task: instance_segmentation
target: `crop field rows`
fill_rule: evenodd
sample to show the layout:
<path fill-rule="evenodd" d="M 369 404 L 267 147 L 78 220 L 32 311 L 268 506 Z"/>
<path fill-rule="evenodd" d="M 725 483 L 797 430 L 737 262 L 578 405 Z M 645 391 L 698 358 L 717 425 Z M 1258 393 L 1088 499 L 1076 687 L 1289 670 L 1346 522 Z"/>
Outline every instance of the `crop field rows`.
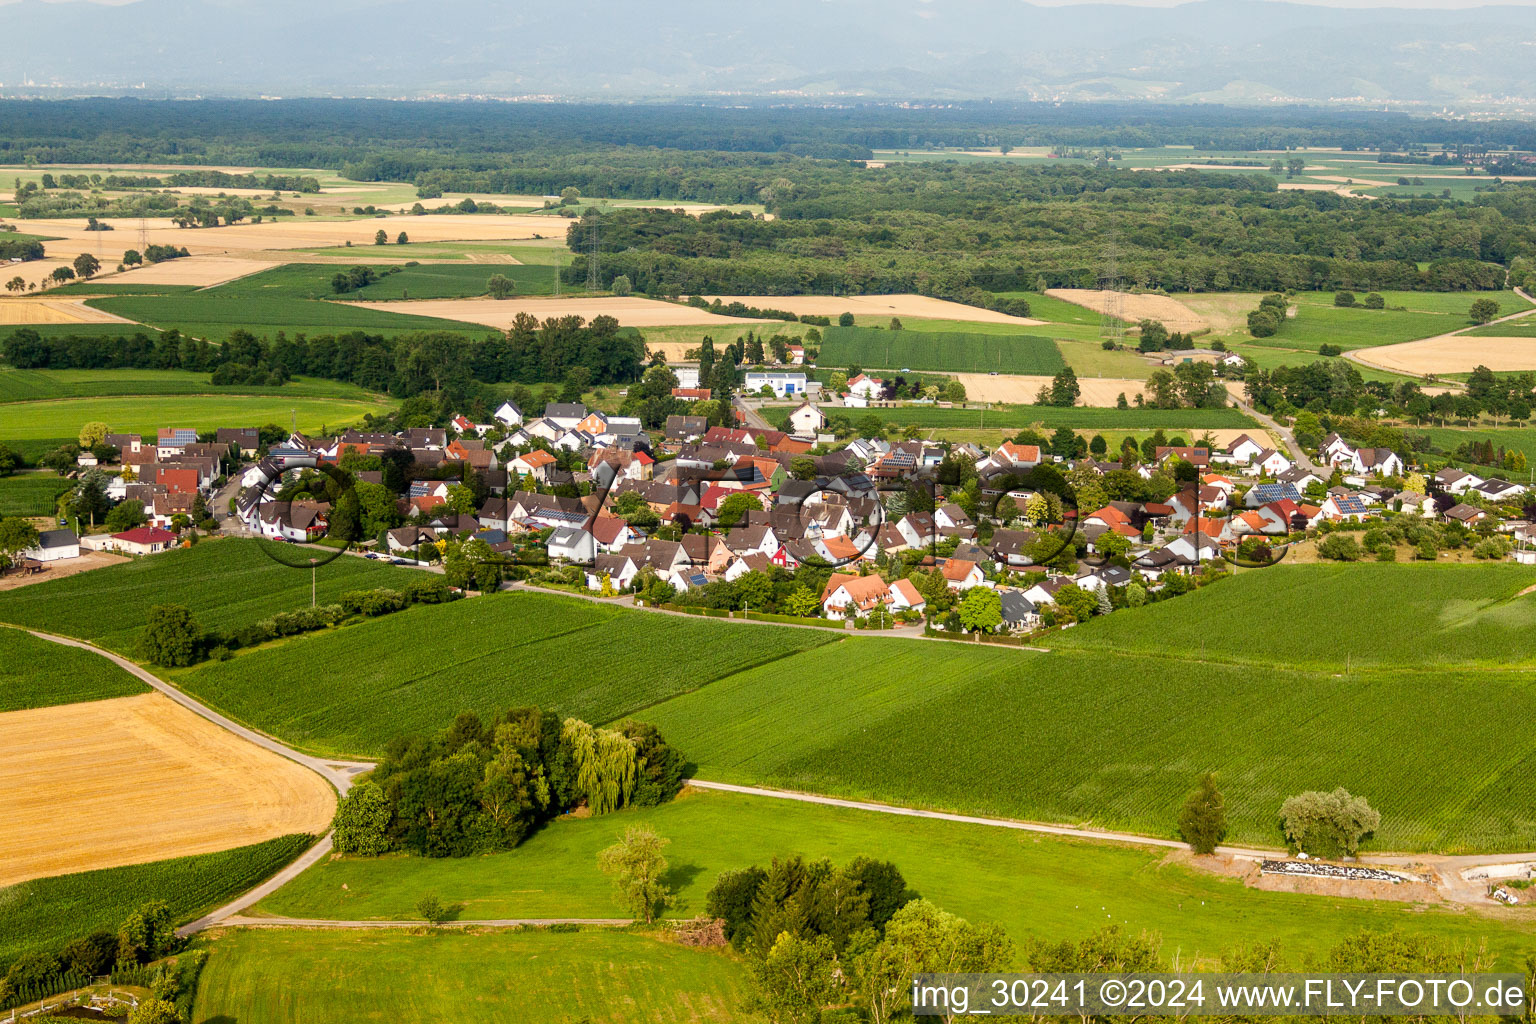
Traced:
<path fill-rule="evenodd" d="M 0 517 L 11 516 L 39 517 L 53 515 L 58 497 L 73 488 L 73 480 L 48 471 L 0 477 Z"/>
<path fill-rule="evenodd" d="M 853 327 L 824 327 L 820 361 L 827 365 L 963 372 L 993 372 L 1016 374 L 1052 375 L 1066 366 L 1051 338 L 1024 334 L 1004 335 L 985 333 L 935 333 L 911 330 L 895 330 Z"/>
<path fill-rule="evenodd" d="M 176 674 L 176 681 L 188 691 L 246 721 L 319 753 L 377 755 L 395 734 L 440 729 L 460 710 L 490 716 L 514 706 L 539 705 L 597 723 L 619 718 L 722 677 L 835 640 L 831 632 L 767 627 L 746 630 L 709 620 L 679 620 L 550 595 L 513 593 L 439 606 L 419 606 L 388 617 L 302 638 Z"/>
<path fill-rule="evenodd" d="M 167 602 L 189 606 L 203 628 L 222 631 L 235 629 L 277 613 L 310 604 L 310 572 L 279 564 L 264 553 L 257 541 L 209 540 L 191 548 L 162 553 L 152 559 L 134 561 L 0 594 L 0 621 L 76 637 L 132 656 L 150 606 Z M 410 570 L 352 557 L 340 557 L 318 574 L 318 602 L 332 603 L 345 591 L 401 584 L 417 577 Z"/>
<path fill-rule="evenodd" d="M 15 628 L 0 628 L 0 713 L 147 693 L 149 688 L 125 671 L 96 654 L 36 637 Z"/>
<path fill-rule="evenodd" d="M 33 880 L 0 889 L 0 971 L 24 951 L 55 950 L 66 942 L 96 930 L 115 931 L 127 915 L 149 900 L 164 900 L 177 920 L 188 920 L 265 880 L 300 854 L 314 840 L 311 836 L 293 835 L 221 852 Z"/>

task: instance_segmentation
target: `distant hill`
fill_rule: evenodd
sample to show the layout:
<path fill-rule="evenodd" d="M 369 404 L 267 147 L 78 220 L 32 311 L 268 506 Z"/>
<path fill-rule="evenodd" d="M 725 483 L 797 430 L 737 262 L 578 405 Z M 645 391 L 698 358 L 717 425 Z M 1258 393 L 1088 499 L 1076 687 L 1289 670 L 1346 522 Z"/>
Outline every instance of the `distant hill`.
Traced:
<path fill-rule="evenodd" d="M 558 4 L 507 4 L 486 0 L 438 0 L 428 5 L 391 0 L 139 0 L 113 7 L 77 0 L 0 2 L 0 91 L 14 95 L 25 80 L 70 94 L 138 86 L 179 95 L 528 96 L 617 99 L 743 94 L 787 97 L 969 98 L 1268 103 L 1279 100 L 1456 103 L 1536 95 L 1530 68 L 1536 53 L 1536 7 L 1516 6 L 1465 10 L 1343 9 L 1260 0 L 1200 0 L 1170 9 L 1101 4 L 1043 8 L 1010 0 L 783 0 L 770 4 L 721 3 L 716 0 L 571 0 Z"/>

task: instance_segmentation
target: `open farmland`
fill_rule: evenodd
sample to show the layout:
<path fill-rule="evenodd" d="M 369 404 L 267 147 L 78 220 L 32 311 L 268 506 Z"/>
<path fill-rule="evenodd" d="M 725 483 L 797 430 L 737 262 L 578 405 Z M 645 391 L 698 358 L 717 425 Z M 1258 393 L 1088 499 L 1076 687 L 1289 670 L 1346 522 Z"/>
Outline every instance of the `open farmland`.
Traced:
<path fill-rule="evenodd" d="M 310 572 L 277 564 L 261 550 L 260 541 L 206 540 L 198 545 L 0 594 L 0 621 L 83 639 L 126 655 L 133 655 L 150 606 L 167 603 L 185 604 L 206 630 L 229 631 L 281 612 L 310 605 Z M 318 603 L 334 603 L 342 592 L 390 585 L 415 578 L 414 571 L 354 557 L 340 557 L 317 571 Z"/>
<path fill-rule="evenodd" d="M 0 886 L 31 878 L 153 861 L 169 856 L 213 852 L 289 834 L 325 831 L 336 801 L 330 784 L 310 770 L 235 736 L 158 693 L 9 712 L 0 715 L 0 792 L 7 792 L 11 819 L 0 838 Z"/>
<path fill-rule="evenodd" d="M 20 370 L 0 368 L 0 403 L 40 401 L 68 398 L 136 396 L 146 398 L 161 396 L 279 396 L 283 398 L 319 398 L 375 402 L 380 396 L 350 384 L 316 378 L 294 377 L 281 386 L 213 386 L 208 374 L 185 370 L 109 369 Z"/>
<path fill-rule="evenodd" d="M 1164 295 L 1121 293 L 1116 297 L 1119 317 L 1131 324 L 1144 318 L 1161 322 L 1171 331 L 1198 331 L 1208 326 L 1204 319 L 1179 300 Z M 1110 307 L 1109 292 L 1094 289 L 1055 288 L 1046 290 L 1047 297 L 1079 305 L 1096 314 L 1104 314 Z"/>
<path fill-rule="evenodd" d="M 464 323 L 484 325 L 502 330 L 509 329 L 518 316 L 528 314 L 542 320 L 554 317 L 579 316 L 589 320 L 602 315 L 614 317 L 623 326 L 646 327 L 676 325 L 722 325 L 747 327 L 755 323 L 773 322 L 725 316 L 685 305 L 638 297 L 597 296 L 593 297 L 525 297 L 516 295 L 506 300 L 483 298 L 428 300 L 404 302 L 360 302 L 332 304 L 383 315 L 412 314 L 414 319 L 435 318 L 443 322 L 453 322 L 453 329 L 464 330 Z"/>
<path fill-rule="evenodd" d="M 1250 418 L 1235 408 L 1211 409 L 1126 409 L 1014 405 L 991 409 L 959 408 L 940 408 L 936 406 L 904 406 L 868 410 L 890 424 L 938 428 L 1019 428 L 1037 426 L 1052 429 L 1063 426 L 1079 429 L 1177 429 L 1197 432 L 1206 428 L 1258 428 Z"/>
<path fill-rule="evenodd" d="M 420 605 L 381 619 L 298 638 L 178 673 L 175 681 L 186 690 L 240 720 L 309 750 L 328 755 L 377 755 L 394 735 L 440 730 L 463 710 L 489 716 L 515 706 L 539 705 L 594 722 L 617 719 L 740 670 L 770 663 L 837 638 L 831 631 L 772 627 L 749 627 L 619 609 L 550 594 L 512 593 L 440 605 Z"/>
<path fill-rule="evenodd" d="M 126 917 L 149 900 L 165 900 L 175 920 L 188 921 L 258 884 L 295 858 L 312 842 L 312 836 L 295 834 L 233 849 L 142 864 L 36 879 L 0 889 L 0 972 L 17 957 L 27 952 L 54 951 L 70 940 L 98 930 L 115 931 Z"/>
<path fill-rule="evenodd" d="M 827 316 L 835 319 L 845 312 L 853 313 L 857 317 L 916 317 L 933 319 L 982 322 L 1023 327 L 1040 324 L 1041 320 L 1013 316 L 984 308 L 918 294 L 880 294 L 876 295 L 705 295 L 705 299 L 712 302 L 717 299 L 726 304 L 737 302 L 757 308 L 770 308 L 800 315 Z"/>
<path fill-rule="evenodd" d="M 840 864 L 872 851 L 898 865 L 910 886 L 940 906 L 969 920 L 1000 923 L 1019 944 L 1087 930 L 1090 906 L 1132 933 L 1157 933 L 1165 949 L 1207 963 L 1260 934 L 1273 939 L 1289 960 L 1324 952 L 1340 936 L 1361 928 L 1392 929 L 1457 939 L 1484 936 L 1505 965 L 1519 963 L 1536 929 L 1530 921 L 1504 922 L 1399 903 L 1340 899 L 1259 890 L 1219 875 L 1190 869 L 1165 850 L 1023 833 L 991 827 L 840 808 L 699 789 L 667 805 L 584 819 L 560 818 L 509 852 L 473 858 L 341 857 L 321 862 L 257 905 L 255 913 L 289 917 L 359 920 L 414 920 L 420 892 L 435 892 L 465 905 L 464 918 L 485 919 L 562 916 L 604 917 L 614 912 L 610 886 L 590 868 L 600 850 L 627 826 L 644 823 L 666 836 L 689 870 L 678 873 L 683 906 L 670 914 L 690 917 L 721 873 L 787 856 L 826 857 Z"/>
<path fill-rule="evenodd" d="M 1522 676 L 1385 669 L 1366 675 L 1197 662 L 1191 659 L 1081 652 L 1046 655 L 964 648 L 938 653 L 910 648 L 908 642 L 855 638 L 760 670 L 743 672 L 643 713 L 700 766 L 700 777 L 984 814 L 1139 831 L 1172 838 L 1179 802 L 1203 771 L 1220 773 L 1233 841 L 1279 845 L 1274 818 L 1286 795 L 1341 786 L 1368 797 L 1384 820 L 1368 849 L 1518 850 L 1536 845 L 1536 820 L 1518 782 L 1536 768 L 1536 741 L 1513 738 L 1501 724 L 1510 715 L 1536 713 L 1536 694 Z M 807 716 L 806 706 L 837 708 L 836 715 Z"/>
<path fill-rule="evenodd" d="M 148 687 L 118 666 L 94 653 L 51 642 L 12 628 L 0 628 L 0 713 L 147 693 Z"/>
<path fill-rule="evenodd" d="M 43 324 L 122 323 L 123 319 L 103 310 L 92 308 L 76 300 L 58 299 L 29 298 L 25 299 L 0 299 L 0 325 L 17 326 L 28 326 Z"/>
<path fill-rule="evenodd" d="M 451 1020 L 599 1021 L 644 1024 L 699 1024 L 743 1021 L 740 1008 L 752 989 L 746 966 L 722 951 L 689 948 L 642 934 L 600 929 L 562 933 L 536 930 L 416 935 L 380 931 L 332 932 L 265 930 L 231 931 L 214 937 L 197 992 L 196 1020 L 255 1024 L 286 1024 L 299 1020 L 358 1020 L 360 1007 L 379 1007 L 388 1020 L 402 1024 L 431 1024 Z M 511 1017 L 492 1013 L 491 1007 L 516 1007 Z"/>
<path fill-rule="evenodd" d="M 1411 375 L 1467 373 L 1482 365 L 1496 371 L 1513 371 L 1536 370 L 1536 336 L 1474 336 L 1470 334 L 1456 334 L 1375 348 L 1355 356 L 1368 364 L 1390 371 Z"/>
<path fill-rule="evenodd" d="M 1200 591 L 1191 602 L 1163 602 L 1130 612 L 1095 619 L 1060 635 L 1053 647 L 1177 654 L 1218 661 L 1312 667 L 1336 671 L 1348 664 L 1491 668 L 1536 664 L 1536 650 L 1523 640 L 1536 626 L 1536 595 L 1515 596 L 1536 581 L 1536 570 L 1509 563 L 1468 566 L 1409 564 L 1278 566 L 1258 572 L 1238 573 L 1237 578 Z M 1371 594 L 1392 593 L 1390 605 L 1365 611 Z M 1210 630 L 1209 622 L 1243 620 L 1240 631 Z M 1262 604 L 1266 614 L 1254 617 L 1245 613 Z M 1360 614 L 1339 614 L 1350 607 Z"/>
<path fill-rule="evenodd" d="M 1050 338 L 1030 335 L 950 334 L 854 327 L 824 327 L 819 362 L 829 365 L 873 368 L 1010 373 L 1019 374 L 1051 375 L 1065 367 L 1060 352 Z"/>
<path fill-rule="evenodd" d="M 83 424 L 94 421 L 106 422 L 115 431 L 154 435 L 157 429 L 171 424 L 206 431 L 231 424 L 248 425 L 278 424 L 310 433 L 320 433 L 323 426 L 333 431 L 361 422 L 367 413 L 385 414 L 392 405 L 382 396 L 365 400 L 269 395 L 244 396 L 244 388 L 235 387 L 232 394 L 141 397 L 109 397 L 62 399 L 43 402 L 15 402 L 0 404 L 0 441 L 59 440 L 55 443 L 73 442 Z"/>
<path fill-rule="evenodd" d="M 1026 404 L 1033 401 L 1042 387 L 1049 387 L 1052 382 L 1051 376 L 1023 376 L 1000 374 L 959 373 L 955 375 L 964 388 L 968 401 Z M 1079 377 L 1078 382 L 1081 394 L 1079 400 L 1087 407 L 1115 407 L 1122 396 L 1129 402 L 1134 402 L 1137 395 L 1143 394 L 1146 382 L 1139 379 Z"/>
<path fill-rule="evenodd" d="M 50 471 L 32 472 L 0 477 L 0 517 L 7 516 L 41 517 L 54 514 L 58 497 L 73 487 L 73 481 L 66 477 L 61 477 Z"/>
<path fill-rule="evenodd" d="M 392 335 L 420 331 L 443 330 L 464 331 L 463 323 L 364 306 L 298 298 L 221 294 L 218 289 L 162 295 L 132 295 L 86 300 L 94 306 L 123 318 L 164 329 L 176 328 L 186 335 L 222 343 L 237 328 L 268 336 L 280 331 L 313 335 L 332 334 L 356 330 L 373 334 Z"/>

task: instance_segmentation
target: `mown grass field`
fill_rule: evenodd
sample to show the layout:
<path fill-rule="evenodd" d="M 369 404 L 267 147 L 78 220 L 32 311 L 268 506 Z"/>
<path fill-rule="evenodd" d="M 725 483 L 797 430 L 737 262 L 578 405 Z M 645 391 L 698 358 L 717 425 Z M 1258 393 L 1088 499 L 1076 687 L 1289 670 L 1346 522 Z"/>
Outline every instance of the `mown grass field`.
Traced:
<path fill-rule="evenodd" d="M 474 297 L 486 295 L 488 279 L 498 273 L 512 281 L 515 295 L 551 295 L 554 291 L 556 268 L 552 265 L 476 264 L 465 265 L 432 264 L 409 267 L 349 294 L 345 298 L 375 301 L 389 300 Z M 560 286 L 561 294 L 584 294 L 587 288 L 566 283 Z"/>
<path fill-rule="evenodd" d="M 57 444 L 75 440 L 82 425 L 96 420 L 107 423 L 112 431 L 154 435 L 158 428 L 168 426 L 188 427 L 207 432 L 221 426 L 277 424 L 309 433 L 335 431 L 361 422 L 366 414 L 384 414 L 393 406 L 385 397 L 351 399 L 287 396 L 276 394 L 246 396 L 237 394 L 134 397 L 126 396 L 60 399 L 43 402 L 13 402 L 0 404 L 0 442 L 58 439 Z"/>
<path fill-rule="evenodd" d="M 297 377 L 280 386 L 270 387 L 245 385 L 222 387 L 212 385 L 208 375 L 184 370 L 106 369 L 25 370 L 6 368 L 0 370 L 0 403 L 36 401 L 69 398 L 134 396 L 206 396 L 253 395 L 289 398 L 328 398 L 374 402 L 382 397 L 350 384 L 316 378 Z"/>
<path fill-rule="evenodd" d="M 266 879 L 295 858 L 313 842 L 313 837 L 294 835 L 223 852 L 34 880 L 0 889 L 0 971 L 25 952 L 54 951 L 70 940 L 98 930 L 115 931 L 128 915 L 150 900 L 165 900 L 178 921 L 189 921 Z M 83 827 L 82 841 L 108 841 L 111 833 Z"/>
<path fill-rule="evenodd" d="M 464 710 L 489 716 L 515 706 L 538 705 L 598 723 L 620 718 L 738 671 L 766 664 L 837 638 L 829 631 L 771 627 L 748 627 L 620 609 L 552 594 L 509 593 L 434 606 L 422 606 L 334 631 L 309 635 L 174 674 L 176 684 L 240 720 L 318 754 L 374 756 L 397 734 L 439 730 Z"/>
<path fill-rule="evenodd" d="M 58 497 L 72 488 L 74 481 L 68 478 L 59 476 L 51 471 L 23 473 L 0 478 L 0 517 L 15 516 L 41 517 L 54 514 Z"/>
<path fill-rule="evenodd" d="M 1325 343 L 1347 350 L 1378 346 L 1431 337 L 1471 326 L 1467 313 L 1473 300 L 1490 298 L 1499 303 L 1502 315 L 1530 308 L 1530 304 L 1511 291 L 1436 293 L 1438 292 L 1382 292 L 1387 309 L 1335 308 L 1333 292 L 1301 292 L 1292 299 L 1297 314 L 1287 319 L 1275 336 L 1253 340 L 1243 330 L 1230 336 L 1248 345 L 1278 347 L 1314 352 Z M 1364 292 L 1356 292 L 1357 300 L 1363 301 Z"/>
<path fill-rule="evenodd" d="M 1477 337 L 1489 336 L 1494 337 L 1536 337 L 1536 315 L 1500 324 L 1483 325 L 1467 332 L 1468 336 Z"/>
<path fill-rule="evenodd" d="M 310 605 L 310 571 L 288 568 L 267 557 L 257 541 L 222 539 L 205 541 L 199 545 L 0 593 L 0 621 L 79 638 L 131 656 L 151 606 L 166 603 L 187 605 L 205 629 L 231 630 L 279 612 Z M 317 571 L 318 603 L 334 603 L 342 592 L 397 584 L 415 578 L 412 570 L 353 557 L 340 557 Z"/>
<path fill-rule="evenodd" d="M 861 853 L 893 861 L 920 895 L 967 919 L 1000 923 L 1016 941 L 1074 939 L 1113 921 L 1134 935 L 1145 931 L 1162 937 L 1163 953 L 1210 964 L 1225 951 L 1263 936 L 1274 939 L 1289 963 L 1322 952 L 1351 931 L 1394 928 L 1460 940 L 1485 938 L 1504 967 L 1517 967 L 1536 934 L 1531 921 L 1505 922 L 1391 902 L 1317 897 L 1249 889 L 1236 880 L 1167 862 L 1164 851 L 694 789 L 674 803 L 596 818 L 557 820 L 512 852 L 464 859 L 342 857 L 321 862 L 256 906 L 255 914 L 355 920 L 418 919 L 415 903 L 425 891 L 461 904 L 464 919 L 571 916 L 607 917 L 616 912 L 607 879 L 593 869 L 598 852 L 630 825 L 645 823 L 668 839 L 669 878 L 684 903 L 672 916 L 687 917 L 698 911 L 721 872 L 796 854 L 845 863 Z"/>
<path fill-rule="evenodd" d="M 639 933 L 592 929 L 569 933 L 502 931 L 474 934 L 452 931 L 415 935 L 386 932 L 228 931 L 204 940 L 211 954 L 200 978 L 194 1020 L 246 1024 L 288 1024 L 295 1021 L 389 1021 L 395 1024 L 436 1024 L 443 1021 L 589 1021 L 607 1024 L 695 1024 L 760 1020 L 740 1009 L 753 986 L 743 963 L 722 952 L 687 948 Z"/>
<path fill-rule="evenodd" d="M 1020 428 L 1034 426 L 1049 428 L 1150 430 L 1158 428 L 1192 430 L 1228 428 L 1257 428 L 1257 424 L 1236 408 L 1159 410 L 1150 408 L 1121 410 L 1109 408 L 1028 406 L 1016 405 L 987 410 L 912 406 L 869 409 L 884 421 L 902 426 L 912 424 L 922 427 L 953 428 Z M 852 410 L 859 416 L 865 415 L 865 410 Z"/>
<path fill-rule="evenodd" d="M 149 688 L 124 670 L 96 654 L 38 638 L 14 628 L 0 628 L 0 712 L 12 711 L 112 698 L 149 692 Z"/>
<path fill-rule="evenodd" d="M 1066 366 L 1054 342 L 1048 337 L 1019 334 L 1014 336 L 978 333 L 936 333 L 907 329 L 899 330 L 835 326 L 822 329 L 823 339 L 818 362 L 825 365 L 963 372 L 989 372 L 1052 375 Z"/>

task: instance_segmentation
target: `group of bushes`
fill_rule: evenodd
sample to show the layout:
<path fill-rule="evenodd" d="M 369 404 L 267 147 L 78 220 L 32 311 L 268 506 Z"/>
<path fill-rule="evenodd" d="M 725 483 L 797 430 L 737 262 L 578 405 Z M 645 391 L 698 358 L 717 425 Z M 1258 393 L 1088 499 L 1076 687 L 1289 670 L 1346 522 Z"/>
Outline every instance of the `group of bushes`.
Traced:
<path fill-rule="evenodd" d="M 722 874 L 707 896 L 707 913 L 721 923 L 726 940 L 747 954 L 760 1002 L 748 1009 L 761 1009 L 771 1021 L 887 1021 L 910 1008 L 913 977 L 939 971 L 986 972 L 1002 970 L 1014 964 L 1015 948 L 999 925 L 973 925 L 912 893 L 895 864 L 860 856 L 841 869 L 824 860 L 807 863 L 799 856 L 774 860 L 767 869 L 755 866 Z M 866 1009 L 868 1017 L 851 1007 Z"/>
<path fill-rule="evenodd" d="M 472 713 L 461 714 L 449 728 L 433 736 L 404 736 L 390 742 L 379 765 L 340 802 L 334 819 L 336 851 L 370 856 L 400 850 L 433 857 L 462 856 L 514 848 L 545 821 L 583 805 L 598 815 L 627 806 L 652 806 L 670 801 L 682 787 L 686 765 L 682 755 L 666 743 L 654 726 L 629 721 L 609 730 L 534 707 L 516 708 L 487 722 Z"/>
<path fill-rule="evenodd" d="M 1257 338 L 1274 336 L 1287 319 L 1288 302 L 1284 294 L 1272 293 L 1263 297 L 1257 309 L 1250 312 L 1247 317 L 1247 323 L 1250 334 Z"/>
<path fill-rule="evenodd" d="M 111 975 L 116 982 L 121 974 L 132 973 L 136 976 L 122 979 L 124 984 L 148 984 L 156 999 L 176 1002 L 187 1018 L 196 980 L 207 953 L 199 951 L 179 957 L 173 962 L 161 965 L 147 978 L 136 977 L 142 967 L 176 952 L 182 943 L 175 934 L 175 922 L 168 904 L 159 900 L 146 903 L 127 917 L 116 932 L 99 931 L 72 940 L 57 951 L 25 954 L 12 963 L 0 981 L 0 1007 L 16 1006 L 90 983 L 93 978 Z"/>
<path fill-rule="evenodd" d="M 152 608 L 140 644 L 140 654 L 150 663 L 168 667 L 185 667 L 207 658 L 226 659 L 237 649 L 256 646 L 274 639 L 335 627 L 352 616 L 374 617 L 398 611 L 415 604 L 437 604 L 453 599 L 453 594 L 444 578 L 434 575 L 411 580 L 401 590 L 379 588 L 342 593 L 339 603 L 280 613 L 239 628 L 228 634 L 205 632 L 187 607 L 179 605 L 159 605 Z"/>

